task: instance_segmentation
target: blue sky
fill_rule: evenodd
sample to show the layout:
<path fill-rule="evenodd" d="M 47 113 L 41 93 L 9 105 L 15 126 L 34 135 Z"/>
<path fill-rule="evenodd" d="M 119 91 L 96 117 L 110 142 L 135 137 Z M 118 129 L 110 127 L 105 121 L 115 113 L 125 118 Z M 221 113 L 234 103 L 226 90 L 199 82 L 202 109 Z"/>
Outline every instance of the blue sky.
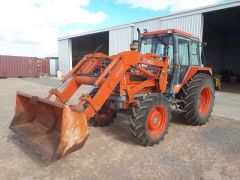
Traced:
<path fill-rule="evenodd" d="M 57 39 L 62 36 L 81 33 L 84 32 L 118 25 L 160 16 L 196 8 L 231 1 L 229 0 L 23 0 L 19 1 L 13 0 L 0 0 L 0 55 L 13 55 L 41 57 L 52 56 L 58 56 L 58 43 Z"/>

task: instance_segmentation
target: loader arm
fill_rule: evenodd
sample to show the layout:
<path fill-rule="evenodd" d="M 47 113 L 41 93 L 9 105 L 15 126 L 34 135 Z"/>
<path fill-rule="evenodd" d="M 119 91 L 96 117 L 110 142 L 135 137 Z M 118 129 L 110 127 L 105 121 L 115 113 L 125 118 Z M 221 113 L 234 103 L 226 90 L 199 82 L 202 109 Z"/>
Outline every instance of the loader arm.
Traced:
<path fill-rule="evenodd" d="M 103 54 L 99 53 L 94 56 L 89 55 L 84 57 L 76 66 L 77 67 L 66 76 L 69 80 L 71 78 L 70 82 L 67 85 L 61 92 L 54 88 L 50 92 L 49 99 L 53 93 L 56 97 L 56 101 L 64 103 L 68 101 L 81 85 L 92 85 L 98 88 L 98 92 L 92 97 L 88 94 L 80 97 L 81 101 L 76 105 L 70 107 L 75 111 L 81 111 L 83 104 L 81 103 L 86 102 L 88 105 L 84 112 L 87 120 L 94 116 L 101 108 L 117 86 L 124 78 L 128 69 L 134 68 L 144 75 L 151 77 L 152 78 L 141 83 L 130 89 L 126 85 L 125 87 L 129 94 L 130 102 L 133 102 L 133 96 L 140 90 L 146 87 L 156 86 L 156 80 L 158 80 L 159 84 L 157 84 L 162 94 L 166 90 L 167 80 L 167 75 L 168 61 L 167 57 L 164 61 L 160 60 L 156 60 L 156 58 L 160 58 L 160 56 L 149 53 L 143 55 L 135 51 L 127 51 L 120 54 L 113 56 L 109 57 Z M 90 77 L 93 70 L 101 64 L 100 62 L 106 58 L 110 60 L 111 62 L 104 70 L 99 77 Z M 141 65 L 149 65 L 158 67 L 161 70 L 159 74 L 154 74 L 146 69 Z M 66 77 L 63 82 L 67 81 Z"/>
<path fill-rule="evenodd" d="M 56 96 L 56 100 L 57 102 L 66 103 L 73 95 L 81 85 L 82 84 L 92 84 L 92 82 L 97 78 L 91 78 L 93 79 L 88 78 L 93 72 L 94 69 L 100 65 L 102 60 L 107 58 L 109 57 L 101 53 L 94 53 L 96 54 L 91 54 L 84 56 L 72 70 L 63 78 L 57 88 L 56 88 L 51 89 L 47 98 L 49 99 L 54 95 Z M 65 82 L 65 87 L 60 91 L 59 92 L 58 87 L 64 84 Z M 82 77 L 79 76 L 83 75 L 82 76 Z"/>

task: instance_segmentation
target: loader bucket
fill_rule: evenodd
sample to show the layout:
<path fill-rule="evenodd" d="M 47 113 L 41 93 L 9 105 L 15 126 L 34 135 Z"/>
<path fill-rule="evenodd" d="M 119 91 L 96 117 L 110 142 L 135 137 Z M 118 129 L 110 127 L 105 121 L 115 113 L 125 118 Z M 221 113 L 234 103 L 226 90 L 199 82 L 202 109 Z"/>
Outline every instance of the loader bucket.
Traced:
<path fill-rule="evenodd" d="M 57 160 L 66 155 L 82 147 L 84 144 L 89 134 L 89 132 L 85 115 L 83 112 L 72 111 L 69 106 L 59 103 L 22 93 L 23 92 L 17 92 L 16 101 L 16 113 L 11 123 L 9 128 L 16 134 L 19 139 L 31 147 L 45 158 L 49 160 L 53 161 Z"/>

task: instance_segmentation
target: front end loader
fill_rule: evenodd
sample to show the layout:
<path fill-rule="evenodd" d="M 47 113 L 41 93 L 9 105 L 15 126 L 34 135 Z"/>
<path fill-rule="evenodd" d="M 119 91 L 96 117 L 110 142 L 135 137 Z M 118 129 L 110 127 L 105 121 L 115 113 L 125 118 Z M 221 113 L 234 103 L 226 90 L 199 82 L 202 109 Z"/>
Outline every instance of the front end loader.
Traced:
<path fill-rule="evenodd" d="M 47 98 L 41 98 L 36 96 L 32 96 L 21 92 L 17 92 L 16 103 L 16 110 L 14 118 L 9 128 L 23 141 L 44 156 L 51 160 L 57 160 L 83 146 L 89 134 L 88 125 L 88 121 L 92 122 L 94 126 L 103 126 L 111 123 L 118 112 L 125 112 L 131 115 L 130 121 L 132 134 L 137 143 L 145 146 L 157 144 L 162 140 L 167 132 L 171 116 L 172 107 L 177 109 L 185 122 L 194 125 L 203 125 L 209 118 L 213 107 L 214 95 L 213 83 L 211 75 L 211 68 L 203 67 L 199 55 L 199 40 L 191 35 L 187 33 L 177 30 L 164 30 L 166 31 L 147 32 L 141 34 L 138 43 L 139 51 L 136 50 L 137 46 L 132 46 L 131 51 L 122 52 L 116 55 L 110 56 L 100 53 L 93 53 L 84 56 L 78 63 L 62 80 L 58 87 L 51 89 Z M 81 85 L 92 85 L 88 93 L 80 96 L 77 104 L 68 105 L 67 103 Z"/>

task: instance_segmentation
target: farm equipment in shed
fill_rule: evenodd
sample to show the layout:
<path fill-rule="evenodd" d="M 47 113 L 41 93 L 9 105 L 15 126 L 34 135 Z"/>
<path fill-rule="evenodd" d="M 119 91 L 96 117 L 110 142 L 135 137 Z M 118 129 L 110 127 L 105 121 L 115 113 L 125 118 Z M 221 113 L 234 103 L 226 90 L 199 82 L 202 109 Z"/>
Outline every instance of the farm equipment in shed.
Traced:
<path fill-rule="evenodd" d="M 135 46 L 131 46 L 131 51 L 122 52 L 116 55 L 110 56 L 100 53 L 93 53 L 84 56 L 79 62 L 62 80 L 60 85 L 56 88 L 51 89 L 47 98 L 42 98 L 25 94 L 21 92 L 17 92 L 16 103 L 16 114 L 10 126 L 11 130 L 18 135 L 19 138 L 47 157 L 52 160 L 56 160 L 82 147 L 89 134 L 88 125 L 87 121 L 91 121 L 94 126 L 102 126 L 110 124 L 118 112 L 130 112 L 131 118 L 130 117 L 131 132 L 137 143 L 144 146 L 151 146 L 159 143 L 164 137 L 168 129 L 171 116 L 171 112 L 173 108 L 179 110 L 182 118 L 186 123 L 193 125 L 202 125 L 206 123 L 209 118 L 212 111 L 214 98 L 214 87 L 211 75 L 211 68 L 203 67 L 200 59 L 199 46 L 199 40 L 195 37 L 179 30 L 165 30 L 161 31 L 139 33 L 138 52 Z M 78 104 L 68 105 L 67 103 L 81 85 L 91 85 L 92 87 L 88 93 L 80 96 Z"/>

